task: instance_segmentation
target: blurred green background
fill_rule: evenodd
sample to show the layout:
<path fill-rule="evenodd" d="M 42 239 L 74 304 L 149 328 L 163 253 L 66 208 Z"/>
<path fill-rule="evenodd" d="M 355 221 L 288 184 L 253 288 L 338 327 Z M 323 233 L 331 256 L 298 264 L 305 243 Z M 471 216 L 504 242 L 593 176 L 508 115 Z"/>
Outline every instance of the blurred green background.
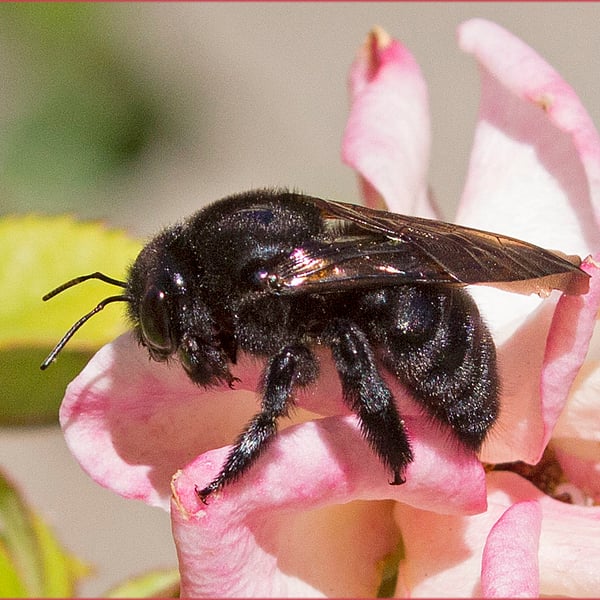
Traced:
<path fill-rule="evenodd" d="M 600 80 L 597 76 L 597 58 L 600 54 L 600 5 L 593 3 L 372 3 L 296 3 L 0 4 L 0 214 L 72 215 L 78 219 L 92 219 L 123 229 L 138 240 L 223 195 L 265 185 L 289 186 L 317 195 L 352 201 L 359 200 L 353 173 L 339 161 L 340 143 L 347 114 L 346 76 L 354 56 L 370 28 L 377 23 L 408 46 L 418 60 L 429 84 L 433 135 L 430 182 L 446 217 L 451 218 L 464 182 L 479 97 L 476 65 L 455 44 L 456 25 L 471 17 L 486 17 L 506 27 L 543 55 L 575 89 L 596 123 L 600 123 Z M 84 475 L 66 449 L 57 425 L 32 427 L 12 426 L 0 430 L 0 465 L 57 533 L 66 547 L 97 568 L 80 589 L 83 596 L 97 595 L 132 573 L 176 564 L 167 514 L 118 497 L 98 487 Z M 16 269 L 1 281 L 6 299 L 29 294 L 30 324 L 49 320 L 60 332 L 80 314 L 66 300 L 61 317 L 37 300 L 60 274 L 35 266 Z M 80 259 L 86 271 L 124 269 L 123 250 L 102 250 L 102 256 L 87 255 L 73 236 L 61 237 L 48 230 L 53 264 L 68 270 Z M 4 359 L 0 371 L 6 403 L 10 380 L 38 382 L 37 364 L 23 362 L 16 347 Z M 50 422 L 71 372 L 67 359 L 54 365 L 47 389 Z M 27 250 L 25 237 L 3 235 L 0 246 L 6 264 L 17 265 Z M 0 310 L 0 326 L 6 334 L 15 321 Z M 88 305 L 106 294 L 100 286 L 89 292 Z M 40 359 L 53 344 L 40 333 Z"/>
<path fill-rule="evenodd" d="M 106 7 L 95 4 L 7 4 L 0 5 L 0 32 L 4 61 L 4 78 L 2 120 L 0 135 L 2 167 L 3 212 L 30 210 L 47 213 L 80 211 L 92 215 L 101 211 L 99 195 L 128 174 L 151 145 L 157 143 L 169 127 L 169 108 L 158 96 L 158 84 L 138 71 L 109 33 L 110 17 Z"/>

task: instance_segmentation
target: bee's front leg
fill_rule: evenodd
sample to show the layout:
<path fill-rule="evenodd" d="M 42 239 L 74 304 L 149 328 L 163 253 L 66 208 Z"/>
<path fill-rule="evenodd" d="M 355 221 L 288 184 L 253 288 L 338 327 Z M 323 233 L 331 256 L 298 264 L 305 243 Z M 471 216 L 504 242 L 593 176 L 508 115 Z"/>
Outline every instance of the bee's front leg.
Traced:
<path fill-rule="evenodd" d="M 205 504 L 209 495 L 237 479 L 250 468 L 277 433 L 277 420 L 288 413 L 292 400 L 295 387 L 307 385 L 315 381 L 318 373 L 318 367 L 315 357 L 307 347 L 299 344 L 285 347 L 268 362 L 263 379 L 263 395 L 261 412 L 255 415 L 235 442 L 219 475 L 208 486 L 196 490 L 200 498 Z"/>

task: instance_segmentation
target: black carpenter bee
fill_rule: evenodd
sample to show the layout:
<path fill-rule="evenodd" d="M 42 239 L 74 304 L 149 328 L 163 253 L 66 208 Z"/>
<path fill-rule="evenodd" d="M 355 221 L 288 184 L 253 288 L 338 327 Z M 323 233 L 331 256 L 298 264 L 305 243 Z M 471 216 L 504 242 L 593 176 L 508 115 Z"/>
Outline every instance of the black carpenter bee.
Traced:
<path fill-rule="evenodd" d="M 579 268 L 580 258 L 561 255 L 509 237 L 437 221 L 406 216 L 284 191 L 262 190 L 230 196 L 199 211 L 185 221 L 163 230 L 144 247 L 131 267 L 125 282 L 96 273 L 73 279 L 46 295 L 45 300 L 87 279 L 98 279 L 125 289 L 123 294 L 106 298 L 74 324 L 42 364 L 45 369 L 84 322 L 115 300 L 127 302 L 129 316 L 140 344 L 146 347 L 152 360 L 163 361 L 176 356 L 192 381 L 203 387 L 225 382 L 233 387 L 235 379 L 230 371 L 240 351 L 267 359 L 263 377 L 261 409 L 238 438 L 217 478 L 197 491 L 201 500 L 243 475 L 276 434 L 278 419 L 289 412 L 297 388 L 310 385 L 318 378 L 319 366 L 313 350 L 316 345 L 329 346 L 341 383 L 345 402 L 360 420 L 363 435 L 390 473 L 392 485 L 404 483 L 404 471 L 413 458 L 409 437 L 381 371 L 386 369 L 405 385 L 428 414 L 451 430 L 467 448 L 478 451 L 499 413 L 499 386 L 494 343 L 470 295 L 462 288 L 469 284 L 487 284 L 527 293 L 557 289 L 576 295 L 588 290 L 588 275 Z"/>

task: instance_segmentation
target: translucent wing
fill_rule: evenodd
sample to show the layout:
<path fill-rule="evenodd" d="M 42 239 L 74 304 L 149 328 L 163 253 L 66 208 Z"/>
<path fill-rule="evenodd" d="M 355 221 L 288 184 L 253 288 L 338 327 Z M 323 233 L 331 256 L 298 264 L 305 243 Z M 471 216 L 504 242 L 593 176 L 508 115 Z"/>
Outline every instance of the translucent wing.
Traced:
<path fill-rule="evenodd" d="M 582 294 L 588 291 L 588 275 L 579 268 L 580 257 L 562 255 L 510 237 L 434 220 L 406 216 L 349 204 L 306 197 L 305 201 L 316 204 L 325 220 L 335 219 L 343 224 L 338 233 L 326 241 L 312 242 L 296 248 L 287 256 L 276 260 L 259 276 L 265 286 L 275 293 L 324 292 L 399 283 L 487 284 L 517 292 L 547 294 L 554 288 L 572 294 Z"/>

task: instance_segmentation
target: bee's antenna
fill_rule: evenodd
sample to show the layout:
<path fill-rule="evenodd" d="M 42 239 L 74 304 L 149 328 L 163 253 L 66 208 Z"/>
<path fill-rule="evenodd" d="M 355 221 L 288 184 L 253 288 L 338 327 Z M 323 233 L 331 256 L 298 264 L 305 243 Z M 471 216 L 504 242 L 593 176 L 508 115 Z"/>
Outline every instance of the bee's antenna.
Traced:
<path fill-rule="evenodd" d="M 66 344 L 82 325 L 94 315 L 104 309 L 108 304 L 121 301 L 125 302 L 129 302 L 133 299 L 127 295 L 118 295 L 106 298 L 100 302 L 97 306 L 74 323 L 42 363 L 39 369 L 44 370 L 55 360 L 57 356 Z M 41 298 L 46 301 L 67 289 L 90 279 L 97 279 L 116 286 L 126 288 L 127 283 L 107 276 L 100 272 L 94 273 L 77 277 L 61 285 L 45 295 Z"/>
<path fill-rule="evenodd" d="M 77 277 L 59 286 L 43 296 L 42 300 L 46 301 L 50 299 L 65 290 L 85 281 L 92 279 L 97 279 L 115 286 L 126 288 L 127 286 L 126 282 L 121 281 L 110 277 L 100 272 L 97 272 Z"/>
<path fill-rule="evenodd" d="M 74 323 L 50 353 L 40 366 L 40 370 L 45 370 L 55 359 L 58 354 L 70 339 L 81 326 L 94 315 L 102 310 L 107 305 L 114 302 L 122 301 L 127 302 L 131 301 L 131 296 L 120 295 L 106 298 L 100 302 L 97 306 Z"/>

